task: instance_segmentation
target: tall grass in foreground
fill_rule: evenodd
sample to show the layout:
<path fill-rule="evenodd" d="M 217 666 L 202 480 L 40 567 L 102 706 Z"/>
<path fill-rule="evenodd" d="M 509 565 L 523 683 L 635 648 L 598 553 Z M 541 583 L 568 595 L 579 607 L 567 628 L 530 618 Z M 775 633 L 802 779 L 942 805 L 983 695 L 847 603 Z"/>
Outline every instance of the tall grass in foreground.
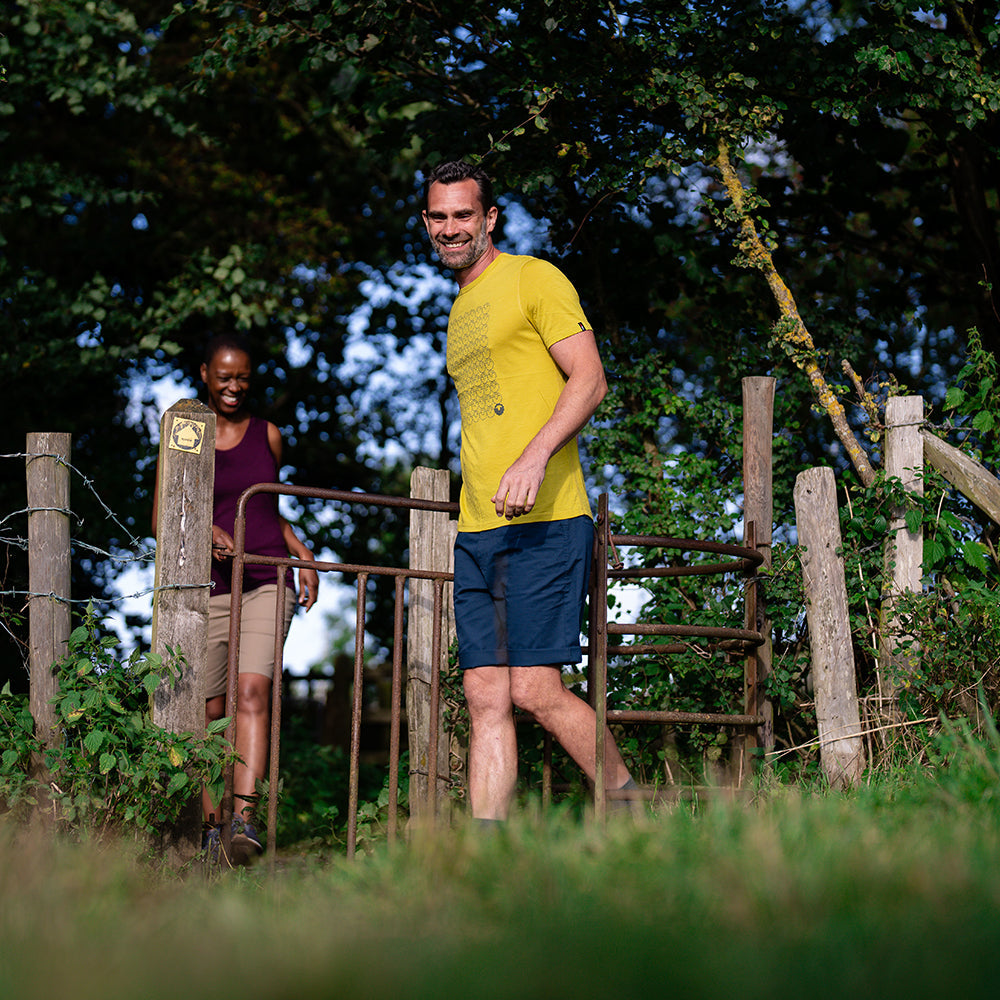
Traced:
<path fill-rule="evenodd" d="M 305 867 L 285 863 L 273 877 L 263 869 L 209 878 L 155 873 L 123 844 L 52 844 L 0 824 L 0 998 L 15 1000 L 58 997 L 142 1000 L 217 998 L 469 998 L 710 997 L 995 997 L 1000 981 L 1000 808 L 995 795 L 984 795 L 980 763 L 975 786 L 956 778 L 947 789 L 921 779 L 838 797 L 771 790 L 754 806 L 722 803 L 639 821 L 620 820 L 601 830 L 558 813 L 520 819 L 494 835 L 467 828 L 446 831 L 355 861 Z"/>

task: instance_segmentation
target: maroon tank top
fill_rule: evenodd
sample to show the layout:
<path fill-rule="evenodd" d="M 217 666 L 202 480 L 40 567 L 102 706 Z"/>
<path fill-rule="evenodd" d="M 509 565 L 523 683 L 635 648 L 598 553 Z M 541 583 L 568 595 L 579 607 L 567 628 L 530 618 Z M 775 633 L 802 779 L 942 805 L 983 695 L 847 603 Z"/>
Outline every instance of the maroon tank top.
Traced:
<path fill-rule="evenodd" d="M 267 421 L 252 416 L 241 442 L 231 449 L 215 451 L 215 470 L 213 522 L 234 537 L 237 501 L 244 490 L 253 484 L 277 482 L 278 470 L 267 440 Z M 283 558 L 289 554 L 283 538 L 278 513 L 277 495 L 257 493 L 246 505 L 245 552 Z M 273 566 L 245 565 L 243 587 L 247 591 L 276 581 L 276 570 Z M 212 560 L 213 594 L 231 593 L 232 560 Z M 293 586 L 291 569 L 285 577 L 287 586 Z"/>

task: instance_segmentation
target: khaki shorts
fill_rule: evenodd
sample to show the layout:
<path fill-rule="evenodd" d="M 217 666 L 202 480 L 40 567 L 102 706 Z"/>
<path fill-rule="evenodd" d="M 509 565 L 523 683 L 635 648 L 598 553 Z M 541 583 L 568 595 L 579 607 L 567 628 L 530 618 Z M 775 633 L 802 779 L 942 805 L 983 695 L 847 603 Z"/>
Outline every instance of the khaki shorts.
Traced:
<path fill-rule="evenodd" d="M 267 584 L 243 593 L 241 605 L 239 657 L 239 673 L 257 673 L 270 678 L 274 676 L 275 612 L 277 584 Z M 205 697 L 209 699 L 226 694 L 230 619 L 230 593 L 210 596 Z M 291 588 L 284 587 L 284 633 L 282 639 L 286 638 L 295 607 L 296 594 Z"/>

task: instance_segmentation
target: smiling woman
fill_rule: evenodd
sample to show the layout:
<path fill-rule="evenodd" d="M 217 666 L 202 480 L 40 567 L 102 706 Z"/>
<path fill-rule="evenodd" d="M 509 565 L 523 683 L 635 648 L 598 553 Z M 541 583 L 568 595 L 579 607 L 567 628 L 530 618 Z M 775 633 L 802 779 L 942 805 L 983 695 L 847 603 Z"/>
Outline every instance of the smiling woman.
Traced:
<path fill-rule="evenodd" d="M 239 497 L 250 485 L 278 480 L 282 457 L 282 435 L 274 424 L 251 415 L 246 406 L 253 369 L 246 340 L 229 333 L 210 338 L 200 370 L 210 408 L 216 413 L 215 462 L 212 535 L 212 595 L 209 602 L 208 656 L 205 682 L 206 725 L 225 715 L 235 521 Z M 275 669 L 275 602 L 283 598 L 285 636 L 294 610 L 295 596 L 291 569 L 279 587 L 272 566 L 249 565 L 244 568 L 240 612 L 240 647 L 236 718 L 236 749 L 240 759 L 234 775 L 235 810 L 232 842 L 235 860 L 246 860 L 263 849 L 252 822 L 257 780 L 264 778 L 268 755 L 271 684 Z M 311 562 L 314 556 L 279 512 L 274 495 L 257 494 L 246 504 L 246 551 L 258 555 L 295 558 Z M 308 610 L 316 602 L 319 574 L 313 569 L 300 568 L 298 602 Z M 203 798 L 208 849 L 218 851 L 218 805 L 206 793 Z"/>

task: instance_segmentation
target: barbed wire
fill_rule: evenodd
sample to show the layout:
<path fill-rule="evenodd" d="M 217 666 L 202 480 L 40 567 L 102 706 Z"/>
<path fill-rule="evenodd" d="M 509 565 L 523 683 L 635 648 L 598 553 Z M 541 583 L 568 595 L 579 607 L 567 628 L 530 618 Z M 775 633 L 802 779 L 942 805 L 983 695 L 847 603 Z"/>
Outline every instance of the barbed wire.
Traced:
<path fill-rule="evenodd" d="M 30 452 L 22 451 L 0 454 L 0 459 L 7 458 L 22 459 L 50 458 L 69 469 L 91 493 L 100 505 L 106 516 L 125 533 L 132 548 L 139 550 L 138 554 L 126 556 L 87 543 L 78 541 L 73 543 L 79 547 L 117 562 L 148 562 L 154 557 L 154 551 L 143 547 L 143 543 L 137 538 L 104 501 L 97 489 L 93 479 L 62 456 L 51 452 Z M 30 514 L 43 511 L 53 511 L 74 518 L 78 527 L 84 523 L 83 518 L 73 510 L 57 507 L 27 507 L 9 514 L 0 521 L 0 525 L 21 514 Z"/>
<path fill-rule="evenodd" d="M 48 598 L 69 605 L 86 605 L 91 603 L 113 605 L 129 600 L 142 598 L 159 592 L 172 591 L 211 589 L 215 587 L 215 582 L 208 581 L 203 583 L 193 584 L 173 584 L 156 586 L 144 589 L 131 594 L 123 594 L 112 597 L 103 597 L 96 595 L 85 598 L 71 598 L 51 592 L 43 592 L 16 590 L 0 590 L 0 597 L 7 597 L 16 596 L 28 598 Z"/>
<path fill-rule="evenodd" d="M 0 453 L 0 459 L 9 459 L 31 461 L 43 458 L 51 458 L 71 472 L 77 478 L 73 481 L 80 484 L 89 491 L 105 514 L 105 518 L 124 533 L 129 547 L 118 547 L 114 550 L 87 542 L 75 537 L 70 538 L 71 551 L 78 553 L 85 552 L 110 562 L 119 567 L 137 563 L 147 569 L 155 557 L 155 550 L 145 545 L 114 512 L 101 496 L 93 479 L 61 455 L 50 452 L 30 452 Z M 214 587 L 212 582 L 195 584 L 174 584 L 148 587 L 129 594 L 106 596 L 94 595 L 82 598 L 73 598 L 49 592 L 9 589 L 0 590 L 0 598 L 24 599 L 25 606 L 33 599 L 50 599 L 69 606 L 96 606 L 110 609 L 132 600 L 140 600 L 164 591 L 197 590 Z M 84 518 L 76 511 L 68 507 L 56 506 L 27 506 L 0 517 L 0 529 L 3 529 L 17 518 L 37 513 L 50 512 L 64 515 L 78 528 L 85 523 Z M 0 530 L 0 543 L 26 551 L 29 547 L 29 539 L 15 532 Z"/>
<path fill-rule="evenodd" d="M 50 457 L 75 474 L 94 497 L 109 519 L 125 533 L 129 543 L 137 552 L 118 551 L 114 552 L 77 539 L 71 539 L 71 543 L 75 548 L 84 550 L 120 565 L 150 562 L 155 554 L 153 549 L 144 547 L 142 543 L 118 517 L 97 491 L 94 480 L 57 453 L 45 452 L 0 453 L 0 459 L 18 459 L 31 460 Z M 0 521 L 0 528 L 14 517 L 40 512 L 54 512 L 63 514 L 73 519 L 78 527 L 85 523 L 83 518 L 72 509 L 57 507 L 27 507 L 6 515 Z M 9 536 L 0 535 L 1 542 L 27 551 L 28 539 L 17 535 Z"/>

